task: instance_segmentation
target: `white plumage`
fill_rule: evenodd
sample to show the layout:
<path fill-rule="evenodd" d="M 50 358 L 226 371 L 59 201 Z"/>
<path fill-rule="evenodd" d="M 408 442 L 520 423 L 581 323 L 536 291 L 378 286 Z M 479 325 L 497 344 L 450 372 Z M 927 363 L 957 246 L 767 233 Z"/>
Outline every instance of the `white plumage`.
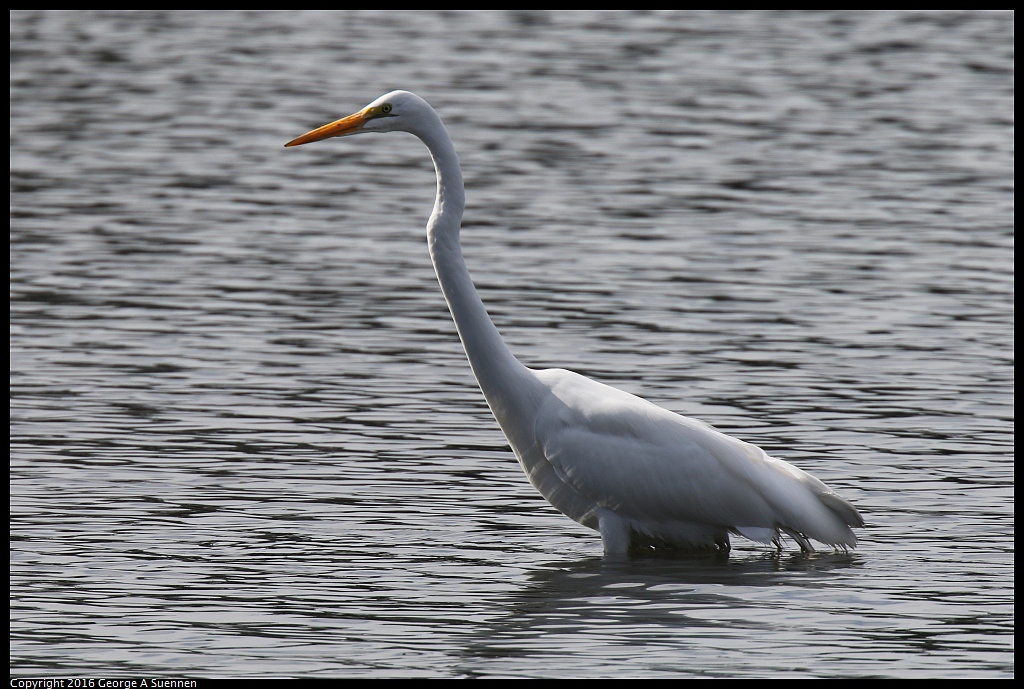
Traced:
<path fill-rule="evenodd" d="M 332 137 L 372 132 L 407 131 L 419 137 L 428 147 L 437 171 L 437 198 L 427 226 L 428 245 L 438 278 L 475 375 L 489 405 L 533 486 L 559 511 L 600 533 L 606 554 L 623 554 L 641 546 L 728 550 L 730 533 L 781 546 L 779 532 L 791 535 L 805 552 L 813 551 L 810 539 L 841 548 L 857 546 L 851 526 L 864 525 L 858 510 L 810 474 L 764 453 L 760 448 L 728 436 L 699 421 L 676 414 L 627 393 L 562 369 L 532 370 L 519 363 L 508 350 L 482 304 L 463 260 L 458 236 L 465 203 L 462 174 L 453 145 L 437 113 L 422 98 L 401 90 L 382 96 L 357 113 L 307 133 L 286 145 L 293 146 Z"/>

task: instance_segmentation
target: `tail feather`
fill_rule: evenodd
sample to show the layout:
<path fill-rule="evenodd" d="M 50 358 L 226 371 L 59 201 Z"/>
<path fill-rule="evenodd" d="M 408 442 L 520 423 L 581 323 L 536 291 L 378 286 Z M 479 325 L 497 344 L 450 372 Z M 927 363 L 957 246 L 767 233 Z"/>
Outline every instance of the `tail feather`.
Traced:
<path fill-rule="evenodd" d="M 830 510 L 842 519 L 847 525 L 857 527 L 863 527 L 865 524 L 863 518 L 855 507 L 846 500 L 835 493 L 831 492 L 820 493 L 818 496 L 822 503 Z"/>

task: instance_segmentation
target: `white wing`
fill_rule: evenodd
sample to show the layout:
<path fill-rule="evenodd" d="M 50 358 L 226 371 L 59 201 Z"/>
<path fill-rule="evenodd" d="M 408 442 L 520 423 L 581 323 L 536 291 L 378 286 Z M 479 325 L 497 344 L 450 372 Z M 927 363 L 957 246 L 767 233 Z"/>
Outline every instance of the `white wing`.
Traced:
<path fill-rule="evenodd" d="M 556 369 L 536 372 L 550 392 L 536 415 L 535 435 L 546 459 L 560 479 L 599 508 L 612 511 L 637 532 L 681 546 L 711 545 L 730 530 L 761 541 L 770 541 L 778 529 L 834 545 L 855 546 L 856 538 L 849 526 L 862 524 L 855 509 L 828 489 L 821 481 L 785 462 L 766 455 L 760 448 L 720 433 L 704 423 L 677 415 L 642 399 L 568 371 Z"/>

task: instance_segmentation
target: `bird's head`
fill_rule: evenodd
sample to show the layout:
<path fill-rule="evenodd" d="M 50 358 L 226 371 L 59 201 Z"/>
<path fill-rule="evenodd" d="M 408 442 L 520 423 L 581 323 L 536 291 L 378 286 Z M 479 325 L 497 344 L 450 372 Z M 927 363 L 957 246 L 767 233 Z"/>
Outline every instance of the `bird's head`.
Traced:
<path fill-rule="evenodd" d="M 399 90 L 383 95 L 356 113 L 313 130 L 289 142 L 285 146 L 290 147 L 334 137 L 339 137 L 372 132 L 407 131 L 418 135 L 422 127 L 431 125 L 439 119 L 434 111 L 424 100 L 412 93 Z"/>

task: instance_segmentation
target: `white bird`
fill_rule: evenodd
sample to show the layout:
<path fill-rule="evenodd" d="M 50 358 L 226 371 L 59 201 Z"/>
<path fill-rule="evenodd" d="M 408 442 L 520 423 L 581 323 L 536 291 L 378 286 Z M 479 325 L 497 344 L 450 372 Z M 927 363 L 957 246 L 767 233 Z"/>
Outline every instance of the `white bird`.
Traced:
<path fill-rule="evenodd" d="M 814 552 L 810 539 L 841 548 L 856 547 L 857 539 L 850 527 L 865 524 L 857 509 L 814 477 L 784 461 L 769 456 L 758 447 L 726 435 L 697 420 L 678 415 L 635 396 L 563 369 L 532 370 L 513 357 L 489 317 L 473 284 L 462 255 L 459 233 L 465 205 L 463 176 L 452 141 L 435 109 L 414 93 L 393 90 L 352 115 L 316 129 L 285 144 L 290 147 L 334 137 L 376 132 L 407 131 L 426 144 L 436 168 L 437 196 L 427 226 L 427 241 L 435 271 L 476 379 L 491 410 L 531 483 L 559 512 L 600 533 L 606 555 L 624 555 L 650 546 L 693 550 L 714 549 L 728 552 L 731 532 L 782 549 L 780 531 L 792 537 L 804 552 Z"/>

